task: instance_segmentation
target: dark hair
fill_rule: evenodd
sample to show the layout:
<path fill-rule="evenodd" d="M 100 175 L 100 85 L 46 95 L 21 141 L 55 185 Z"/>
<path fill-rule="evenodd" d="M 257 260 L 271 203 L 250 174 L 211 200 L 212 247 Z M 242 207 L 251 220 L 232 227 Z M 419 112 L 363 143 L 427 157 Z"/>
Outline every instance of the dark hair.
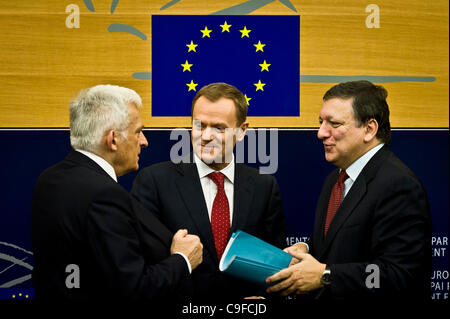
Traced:
<path fill-rule="evenodd" d="M 202 96 L 203 96 L 212 102 L 215 102 L 222 98 L 230 99 L 234 102 L 237 125 L 240 126 L 246 119 L 248 108 L 247 102 L 243 94 L 235 87 L 231 85 L 224 83 L 212 83 L 205 86 L 200 89 L 195 96 L 192 102 L 191 116 L 193 114 L 195 102 Z"/>
<path fill-rule="evenodd" d="M 334 86 L 327 91 L 323 97 L 323 102 L 333 98 L 349 99 L 353 99 L 352 104 L 354 116 L 358 127 L 365 123 L 371 119 L 375 119 L 378 124 L 378 130 L 376 137 L 381 141 L 389 145 L 391 138 L 391 131 L 389 117 L 389 107 L 386 100 L 388 94 L 385 88 L 365 80 L 340 83 Z"/>

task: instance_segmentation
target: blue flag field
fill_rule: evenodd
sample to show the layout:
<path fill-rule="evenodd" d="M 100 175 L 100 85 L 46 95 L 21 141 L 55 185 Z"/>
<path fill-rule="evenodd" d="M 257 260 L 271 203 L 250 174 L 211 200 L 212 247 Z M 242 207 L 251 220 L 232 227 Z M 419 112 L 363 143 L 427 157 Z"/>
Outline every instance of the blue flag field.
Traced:
<path fill-rule="evenodd" d="M 238 16 L 152 15 L 152 116 L 190 116 L 192 99 L 201 87 L 213 82 L 224 82 L 234 85 L 245 94 L 249 107 L 248 116 L 274 117 L 283 116 L 300 116 L 300 55 L 299 51 L 300 27 L 300 16 Z"/>

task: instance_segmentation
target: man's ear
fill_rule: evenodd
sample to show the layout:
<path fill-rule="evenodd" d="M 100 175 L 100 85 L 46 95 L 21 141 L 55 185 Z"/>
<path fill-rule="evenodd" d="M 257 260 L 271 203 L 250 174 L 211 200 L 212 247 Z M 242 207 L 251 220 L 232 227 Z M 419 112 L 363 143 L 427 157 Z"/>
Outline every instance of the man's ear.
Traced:
<path fill-rule="evenodd" d="M 365 125 L 365 129 L 364 142 L 366 142 L 367 143 L 372 141 L 376 137 L 378 130 L 378 124 L 376 120 L 372 118 L 367 121 Z"/>
<path fill-rule="evenodd" d="M 107 149 L 110 151 L 117 151 L 118 134 L 116 131 L 112 130 L 110 130 L 106 135 L 106 141 Z"/>
<path fill-rule="evenodd" d="M 245 122 L 240 125 L 238 134 L 237 135 L 237 141 L 242 141 L 244 139 L 246 131 L 249 125 L 249 123 L 247 122 Z"/>

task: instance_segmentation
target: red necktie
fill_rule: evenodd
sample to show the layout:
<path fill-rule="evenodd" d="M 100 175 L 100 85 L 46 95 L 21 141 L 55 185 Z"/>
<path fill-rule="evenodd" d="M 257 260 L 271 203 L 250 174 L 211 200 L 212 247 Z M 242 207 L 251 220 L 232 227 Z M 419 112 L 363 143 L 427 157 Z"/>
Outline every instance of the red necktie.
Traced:
<path fill-rule="evenodd" d="M 348 176 L 344 170 L 342 170 L 339 175 L 336 183 L 333 187 L 329 201 L 328 206 L 325 224 L 324 231 L 324 235 L 326 236 L 329 227 L 341 203 L 344 191 L 344 183 Z"/>
<path fill-rule="evenodd" d="M 230 228 L 230 213 L 228 200 L 225 193 L 224 186 L 224 179 L 225 177 L 222 173 L 214 172 L 207 175 L 217 186 L 217 193 L 214 200 L 212 208 L 211 218 L 211 222 L 212 230 L 218 258 L 220 260 L 223 253 L 227 244 L 229 238 Z"/>

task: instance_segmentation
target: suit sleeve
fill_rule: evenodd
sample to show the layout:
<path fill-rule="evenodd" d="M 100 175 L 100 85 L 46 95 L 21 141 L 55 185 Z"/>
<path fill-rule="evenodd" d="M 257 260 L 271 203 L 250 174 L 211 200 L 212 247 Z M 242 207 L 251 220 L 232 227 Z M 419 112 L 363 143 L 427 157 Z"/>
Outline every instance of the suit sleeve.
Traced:
<path fill-rule="evenodd" d="M 144 256 L 136 230 L 139 226 L 131 207 L 131 198 L 125 190 L 109 187 L 98 194 L 91 205 L 87 223 L 88 240 L 92 250 L 94 261 L 106 284 L 105 288 L 119 298 L 149 300 L 166 296 L 174 292 L 188 275 L 188 268 L 183 257 L 177 254 L 169 256 L 169 251 L 164 259 L 154 263 L 149 261 L 150 256 Z"/>
<path fill-rule="evenodd" d="M 380 191 L 373 213 L 373 225 L 370 249 L 367 253 L 367 261 L 361 262 L 331 265 L 332 280 L 331 289 L 332 294 L 336 297 L 355 294 L 377 294 L 385 296 L 392 295 L 400 296 L 417 291 L 423 290 L 423 280 L 426 276 L 423 264 L 430 252 L 429 242 L 430 224 L 428 201 L 424 190 L 420 182 L 410 176 L 404 176 L 391 182 L 384 191 Z M 379 286 L 376 285 L 375 268 L 379 268 Z"/>
<path fill-rule="evenodd" d="M 275 178 L 271 175 L 270 192 L 270 197 L 266 214 L 265 219 L 265 240 L 270 243 L 280 248 L 284 249 L 286 246 L 286 228 L 285 219 L 283 211 L 280 190 Z"/>
<path fill-rule="evenodd" d="M 144 169 L 139 172 L 134 181 L 132 186 L 131 195 L 140 202 L 141 202 L 144 207 L 157 217 L 159 218 L 160 212 L 159 205 L 160 207 L 159 198 L 157 193 L 157 189 L 156 184 L 154 181 L 154 177 L 149 169 Z"/>

